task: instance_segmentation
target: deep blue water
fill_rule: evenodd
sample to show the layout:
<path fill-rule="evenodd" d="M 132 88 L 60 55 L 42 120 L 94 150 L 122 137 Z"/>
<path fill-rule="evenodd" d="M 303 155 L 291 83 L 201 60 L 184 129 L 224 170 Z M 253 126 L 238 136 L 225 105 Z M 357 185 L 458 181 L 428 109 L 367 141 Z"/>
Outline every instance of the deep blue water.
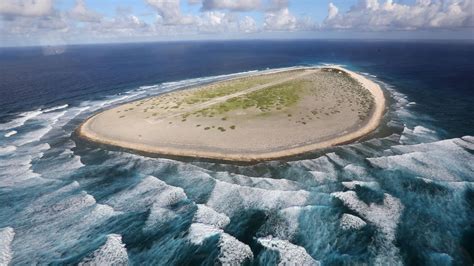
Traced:
<path fill-rule="evenodd" d="M 73 264 L 83 261 L 97 260 L 102 263 L 125 262 L 132 264 L 210 264 L 226 262 L 261 264 L 284 263 L 338 265 L 345 264 L 472 265 L 474 256 L 474 118 L 474 42 L 304 41 L 243 41 L 239 42 L 192 42 L 73 46 L 66 46 L 53 56 L 42 47 L 0 48 L 0 264 L 7 260 L 14 264 Z M 382 84 L 390 98 L 390 105 L 383 126 L 369 138 L 356 144 L 346 145 L 287 161 L 278 161 L 245 166 L 220 163 L 149 158 L 119 150 L 111 150 L 78 140 L 72 133 L 83 119 L 102 108 L 139 98 L 252 71 L 295 66 L 339 64 L 364 74 Z"/>

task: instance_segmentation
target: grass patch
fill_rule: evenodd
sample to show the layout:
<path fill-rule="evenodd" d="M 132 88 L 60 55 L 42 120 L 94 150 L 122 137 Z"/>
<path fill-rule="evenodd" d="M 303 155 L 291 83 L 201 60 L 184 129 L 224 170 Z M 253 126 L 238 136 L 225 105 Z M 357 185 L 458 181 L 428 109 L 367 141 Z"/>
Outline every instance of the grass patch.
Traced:
<path fill-rule="evenodd" d="M 276 79 L 275 75 L 282 75 L 280 74 L 269 74 L 263 75 L 241 78 L 230 81 L 226 81 L 212 85 L 208 88 L 195 91 L 190 95 L 186 97 L 183 101 L 188 104 L 194 104 L 204 102 L 214 98 L 220 97 L 231 94 L 250 88 L 268 83 Z M 285 76 L 295 74 L 292 72 L 298 72 L 302 70 L 295 70 L 293 71 L 289 71 L 283 74 Z"/>
<path fill-rule="evenodd" d="M 300 98 L 300 94 L 305 86 L 304 86 L 307 81 L 301 80 L 296 80 L 280 84 L 254 92 L 234 98 L 230 99 L 225 102 L 204 109 L 195 113 L 205 116 L 212 117 L 216 114 L 223 114 L 230 111 L 241 109 L 256 108 L 263 112 L 269 112 L 273 110 L 281 110 L 297 103 Z"/>

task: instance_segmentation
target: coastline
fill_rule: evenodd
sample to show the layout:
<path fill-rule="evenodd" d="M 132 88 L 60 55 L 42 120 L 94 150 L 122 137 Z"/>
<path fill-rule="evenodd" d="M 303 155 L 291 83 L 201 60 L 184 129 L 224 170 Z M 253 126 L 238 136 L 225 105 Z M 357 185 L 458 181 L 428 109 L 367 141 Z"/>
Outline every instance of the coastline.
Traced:
<path fill-rule="evenodd" d="M 355 141 L 365 136 L 375 130 L 379 125 L 383 117 L 385 109 L 385 97 L 383 92 L 378 84 L 363 76 L 354 72 L 338 66 L 327 66 L 324 68 L 330 68 L 339 70 L 345 72 L 360 83 L 363 87 L 369 91 L 373 97 L 374 103 L 370 116 L 367 121 L 364 121 L 362 126 L 341 135 L 332 136 L 327 139 L 308 144 L 304 144 L 297 147 L 289 147 L 281 150 L 260 152 L 231 153 L 226 151 L 212 151 L 195 149 L 188 147 L 166 147 L 154 146 L 143 143 L 124 141 L 119 139 L 102 136 L 91 130 L 90 126 L 100 113 L 92 116 L 87 119 L 80 125 L 76 131 L 78 136 L 89 141 L 119 147 L 134 151 L 151 154 L 178 157 L 199 158 L 238 162 L 253 162 L 273 160 L 290 157 L 326 148 Z"/>

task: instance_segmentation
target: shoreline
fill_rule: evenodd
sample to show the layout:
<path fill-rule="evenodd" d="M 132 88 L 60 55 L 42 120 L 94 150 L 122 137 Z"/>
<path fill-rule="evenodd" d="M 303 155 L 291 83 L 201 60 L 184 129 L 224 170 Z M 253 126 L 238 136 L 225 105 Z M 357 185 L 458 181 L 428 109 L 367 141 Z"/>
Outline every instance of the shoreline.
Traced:
<path fill-rule="evenodd" d="M 375 130 L 379 125 L 383 117 L 385 110 L 385 97 L 381 88 L 378 84 L 363 76 L 354 72 L 338 66 L 325 66 L 319 68 L 331 68 L 346 72 L 348 74 L 370 92 L 374 100 L 374 106 L 369 117 L 360 128 L 357 126 L 355 130 L 347 132 L 342 135 L 330 136 L 327 139 L 309 144 L 301 144 L 301 146 L 288 148 L 275 151 L 236 153 L 221 151 L 209 151 L 190 148 L 183 145 L 179 148 L 173 147 L 162 147 L 149 145 L 144 143 L 140 143 L 125 141 L 110 138 L 99 135 L 89 128 L 91 123 L 102 111 L 86 119 L 76 130 L 78 136 L 83 139 L 93 142 L 117 147 L 148 154 L 175 157 L 200 158 L 233 162 L 252 162 L 267 161 L 291 157 L 318 150 L 352 142 L 357 140 L 367 135 Z"/>

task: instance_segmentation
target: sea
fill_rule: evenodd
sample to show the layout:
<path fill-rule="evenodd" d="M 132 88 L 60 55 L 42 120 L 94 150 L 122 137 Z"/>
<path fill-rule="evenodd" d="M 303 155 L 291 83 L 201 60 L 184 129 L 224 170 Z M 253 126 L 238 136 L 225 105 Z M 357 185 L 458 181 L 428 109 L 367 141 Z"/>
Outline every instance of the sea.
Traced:
<path fill-rule="evenodd" d="M 474 257 L 474 41 L 298 40 L 267 40 L 263 41 L 211 41 L 0 48 L 0 265 L 249 265 L 473 265 Z M 382 124 L 375 132 L 356 142 L 281 160 L 249 164 L 241 164 L 193 159 L 150 157 L 128 151 L 87 142 L 78 138 L 74 131 L 84 119 L 106 108 L 130 101 L 228 78 L 298 66 L 323 66 L 335 64 L 356 71 L 380 84 L 386 93 L 388 105 Z"/>

